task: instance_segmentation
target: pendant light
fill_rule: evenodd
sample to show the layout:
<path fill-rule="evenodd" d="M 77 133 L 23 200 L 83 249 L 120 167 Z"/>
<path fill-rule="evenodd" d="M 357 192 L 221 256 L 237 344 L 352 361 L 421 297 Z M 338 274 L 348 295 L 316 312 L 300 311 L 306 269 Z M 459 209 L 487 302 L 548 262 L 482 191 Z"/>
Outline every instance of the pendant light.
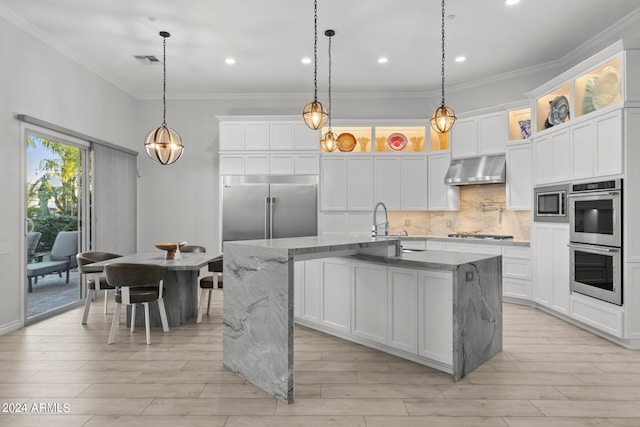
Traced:
<path fill-rule="evenodd" d="M 454 125 L 456 118 L 454 110 L 452 108 L 445 105 L 445 27 L 445 2 L 442 0 L 442 12 L 441 16 L 442 22 L 442 53 L 441 76 L 441 83 L 442 97 L 441 104 L 434 112 L 430 120 L 432 129 L 438 133 L 447 133 Z"/>
<path fill-rule="evenodd" d="M 328 81 L 328 98 L 329 102 L 328 123 L 328 131 L 322 136 L 321 143 L 321 147 L 324 151 L 331 152 L 336 150 L 338 145 L 337 136 L 332 130 L 331 123 L 331 77 L 331 67 L 332 63 L 331 58 L 331 42 L 332 38 L 335 34 L 335 31 L 331 29 L 325 31 L 325 35 L 329 38 L 328 49 L 329 66 Z"/>
<path fill-rule="evenodd" d="M 317 100 L 317 71 L 318 67 L 317 52 L 317 42 L 318 38 L 317 33 L 317 0 L 314 0 L 314 100 L 304 106 L 302 115 L 305 123 L 309 128 L 316 130 L 321 128 L 327 121 L 328 115 L 323 105 Z"/>
<path fill-rule="evenodd" d="M 166 125 L 166 38 L 170 37 L 170 33 L 162 30 L 159 34 L 163 39 L 163 120 L 161 126 L 149 132 L 145 140 L 144 146 L 149 157 L 154 160 L 163 165 L 168 165 L 176 162 L 181 156 L 184 149 L 181 138 L 177 132 Z"/>

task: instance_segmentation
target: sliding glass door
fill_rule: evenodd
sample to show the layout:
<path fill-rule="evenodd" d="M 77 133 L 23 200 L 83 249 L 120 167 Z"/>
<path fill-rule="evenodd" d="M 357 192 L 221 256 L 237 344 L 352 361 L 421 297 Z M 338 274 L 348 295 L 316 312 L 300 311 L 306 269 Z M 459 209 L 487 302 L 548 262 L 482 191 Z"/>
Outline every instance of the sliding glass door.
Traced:
<path fill-rule="evenodd" d="M 88 143 L 63 136 L 46 130 L 26 128 L 24 133 L 26 145 L 26 240 L 27 256 L 25 292 L 26 298 L 26 323 L 31 322 L 77 306 L 83 297 L 75 257 L 86 245 L 85 237 L 90 234 L 82 228 L 91 222 L 84 219 L 88 209 Z"/>

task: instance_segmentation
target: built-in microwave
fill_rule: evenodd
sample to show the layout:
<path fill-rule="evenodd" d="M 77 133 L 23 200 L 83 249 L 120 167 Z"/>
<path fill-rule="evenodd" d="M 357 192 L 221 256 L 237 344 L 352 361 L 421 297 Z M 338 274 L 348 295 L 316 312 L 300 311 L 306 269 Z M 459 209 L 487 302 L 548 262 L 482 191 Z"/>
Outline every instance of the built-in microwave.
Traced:
<path fill-rule="evenodd" d="M 565 223 L 569 221 L 567 210 L 567 196 L 569 184 L 561 184 L 563 185 L 541 186 L 534 188 L 534 222 L 554 222 Z"/>

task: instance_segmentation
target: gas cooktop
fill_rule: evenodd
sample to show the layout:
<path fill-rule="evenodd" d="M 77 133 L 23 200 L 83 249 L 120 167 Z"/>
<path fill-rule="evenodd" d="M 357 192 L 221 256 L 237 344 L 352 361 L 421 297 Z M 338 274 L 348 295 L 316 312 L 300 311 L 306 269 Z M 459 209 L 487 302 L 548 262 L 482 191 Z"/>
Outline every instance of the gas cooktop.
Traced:
<path fill-rule="evenodd" d="M 506 240 L 513 239 L 513 236 L 509 235 L 500 235 L 482 234 L 460 233 L 455 233 L 453 234 L 449 234 L 448 237 L 455 238 L 475 239 L 494 240 Z"/>

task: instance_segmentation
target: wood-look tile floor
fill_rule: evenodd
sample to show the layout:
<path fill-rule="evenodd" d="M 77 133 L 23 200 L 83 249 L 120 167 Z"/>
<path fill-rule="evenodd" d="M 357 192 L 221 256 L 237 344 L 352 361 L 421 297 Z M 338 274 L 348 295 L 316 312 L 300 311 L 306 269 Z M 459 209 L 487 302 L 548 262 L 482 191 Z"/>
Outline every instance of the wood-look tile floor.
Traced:
<path fill-rule="evenodd" d="M 102 314 L 102 301 L 95 300 L 87 326 L 81 326 L 82 308 L 0 337 L 0 425 L 69 426 L 365 426 L 369 427 L 410 426 L 528 426 L 640 426 L 640 351 L 629 351 L 533 308 L 504 304 L 504 351 L 457 383 L 447 374 L 302 327 L 296 327 L 296 402 L 290 405 L 281 403 L 222 367 L 221 290 L 215 296 L 215 314 L 198 325 L 191 324 L 163 333 L 160 328 L 152 330 L 152 345 L 147 346 L 143 329 L 131 334 L 122 324 L 115 345 L 106 345 L 111 316 Z"/>

